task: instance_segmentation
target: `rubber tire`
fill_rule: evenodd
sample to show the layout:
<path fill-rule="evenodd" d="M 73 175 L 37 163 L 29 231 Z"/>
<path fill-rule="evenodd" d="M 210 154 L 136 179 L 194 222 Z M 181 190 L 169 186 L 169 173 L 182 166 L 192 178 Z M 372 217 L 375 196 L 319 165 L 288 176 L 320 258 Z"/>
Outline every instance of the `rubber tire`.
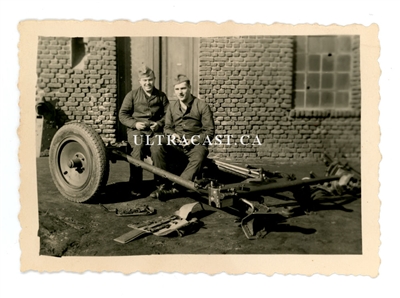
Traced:
<path fill-rule="evenodd" d="M 86 124 L 77 122 L 68 122 L 57 131 L 53 138 L 50 146 L 49 159 L 49 165 L 52 178 L 54 183 L 61 194 L 70 201 L 82 203 L 87 201 L 95 197 L 100 193 L 107 183 L 109 171 L 109 163 L 107 158 L 107 154 L 103 140 L 95 130 Z M 67 166 L 67 161 L 78 155 L 83 158 L 82 173 Z M 75 156 L 74 152 L 78 153 Z"/>

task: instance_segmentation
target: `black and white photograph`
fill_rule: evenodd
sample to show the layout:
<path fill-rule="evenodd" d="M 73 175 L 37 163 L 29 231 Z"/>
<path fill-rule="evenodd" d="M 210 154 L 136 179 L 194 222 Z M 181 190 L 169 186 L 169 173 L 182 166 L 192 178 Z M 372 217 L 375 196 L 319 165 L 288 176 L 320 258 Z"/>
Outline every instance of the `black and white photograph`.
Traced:
<path fill-rule="evenodd" d="M 361 219 L 360 129 L 361 103 L 360 68 L 360 38 L 356 35 L 298 36 L 236 36 L 199 38 L 183 37 L 39 37 L 37 71 L 37 154 L 40 254 L 59 256 L 182 254 L 362 254 Z M 182 217 L 174 212 L 198 200 L 191 213 Z"/>
<path fill-rule="evenodd" d="M 0 296 L 29 296 L 51 297 L 131 295 L 138 296 L 244 297 L 273 295 L 304 297 L 395 296 L 399 259 L 396 226 L 398 205 L 397 194 L 397 84 L 399 76 L 396 5 L 394 1 L 178 1 L 17 1 L 0 2 L 1 59 L 2 131 L 1 211 Z"/>
<path fill-rule="evenodd" d="M 310 34 L 290 34 L 290 30 L 261 34 L 250 30 L 245 34 L 195 36 L 186 33 L 179 37 L 167 35 L 129 36 L 124 34 L 104 35 L 38 35 L 35 47 L 29 46 L 35 53 L 35 102 L 29 103 L 35 118 L 35 163 L 37 195 L 37 238 L 39 243 L 38 256 L 53 260 L 75 257 L 133 257 L 144 262 L 144 257 L 195 256 L 269 257 L 273 255 L 318 257 L 335 256 L 368 256 L 372 252 L 363 236 L 365 222 L 368 218 L 363 201 L 361 154 L 362 110 L 361 41 L 366 39 L 365 32 L 374 32 L 374 28 L 361 27 L 349 34 L 343 29 L 321 34 L 316 30 L 309 30 Z M 146 22 L 141 26 L 155 25 Z"/>

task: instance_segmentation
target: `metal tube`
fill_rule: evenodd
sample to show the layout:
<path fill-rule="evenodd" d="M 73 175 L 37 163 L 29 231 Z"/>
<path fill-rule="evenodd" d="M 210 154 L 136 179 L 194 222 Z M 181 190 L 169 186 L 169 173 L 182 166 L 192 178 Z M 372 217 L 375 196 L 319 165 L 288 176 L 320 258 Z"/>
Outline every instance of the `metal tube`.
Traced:
<path fill-rule="evenodd" d="M 214 160 L 215 164 L 218 166 L 224 167 L 231 170 L 237 171 L 242 174 L 246 174 L 253 177 L 255 176 L 258 177 L 260 172 L 238 166 L 229 164 L 224 162 Z"/>
<path fill-rule="evenodd" d="M 246 178 L 258 178 L 259 176 L 260 175 L 251 174 L 247 172 L 243 171 L 240 171 L 236 169 L 231 169 L 231 168 L 219 165 L 217 166 L 219 170 L 240 176 Z"/>
<path fill-rule="evenodd" d="M 327 176 L 329 177 L 313 178 L 314 179 L 299 180 L 280 182 L 272 183 L 264 185 L 251 187 L 251 185 L 244 185 L 249 187 L 251 190 L 242 190 L 238 189 L 236 190 L 238 194 L 248 194 L 263 193 L 285 191 L 291 191 L 291 190 L 302 186 L 311 185 L 315 185 L 340 179 L 340 176 Z M 226 185 L 223 187 L 227 188 L 232 187 L 231 185 Z"/>
<path fill-rule="evenodd" d="M 140 160 L 134 158 L 118 150 L 113 149 L 111 152 L 126 159 L 128 162 L 134 165 L 142 168 L 159 176 L 167 179 L 186 188 L 191 190 L 198 191 L 198 190 L 195 183 L 191 181 L 182 178 L 176 175 L 152 165 L 150 165 Z"/>
<path fill-rule="evenodd" d="M 256 178 L 259 176 L 250 175 L 247 173 L 239 173 L 238 171 L 231 169 L 220 166 L 218 166 L 218 169 L 221 171 L 238 176 L 239 176 L 246 179 L 247 178 Z"/>

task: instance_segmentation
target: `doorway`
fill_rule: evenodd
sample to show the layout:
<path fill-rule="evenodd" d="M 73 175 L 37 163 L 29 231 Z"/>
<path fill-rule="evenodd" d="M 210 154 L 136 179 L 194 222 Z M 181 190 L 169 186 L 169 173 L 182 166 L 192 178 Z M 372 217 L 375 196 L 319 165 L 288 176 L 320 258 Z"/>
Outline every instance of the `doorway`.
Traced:
<path fill-rule="evenodd" d="M 198 64 L 199 50 L 199 38 L 183 37 L 116 37 L 117 53 L 118 94 L 117 103 L 118 112 L 122 104 L 124 97 L 130 90 L 138 88 L 139 84 L 137 76 L 137 70 L 143 62 L 154 71 L 156 78 L 155 87 L 165 93 L 170 101 L 176 100 L 173 90 L 173 79 L 179 74 L 184 74 L 190 78 L 192 87 L 192 94 L 198 97 L 198 84 L 199 68 Z M 117 141 L 126 140 L 126 128 L 117 120 Z"/>

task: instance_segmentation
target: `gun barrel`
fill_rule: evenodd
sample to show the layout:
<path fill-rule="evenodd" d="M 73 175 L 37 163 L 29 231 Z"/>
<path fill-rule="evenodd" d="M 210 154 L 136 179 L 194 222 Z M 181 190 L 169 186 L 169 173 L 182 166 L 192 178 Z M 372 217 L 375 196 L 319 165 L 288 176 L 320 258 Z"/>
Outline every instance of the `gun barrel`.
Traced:
<path fill-rule="evenodd" d="M 126 159 L 128 162 L 134 165 L 142 168 L 154 174 L 167 179 L 186 188 L 191 190 L 198 191 L 198 189 L 195 183 L 191 181 L 182 178 L 176 175 L 164 170 L 144 162 L 140 160 L 134 158 L 118 150 L 114 149 L 111 152 Z"/>

